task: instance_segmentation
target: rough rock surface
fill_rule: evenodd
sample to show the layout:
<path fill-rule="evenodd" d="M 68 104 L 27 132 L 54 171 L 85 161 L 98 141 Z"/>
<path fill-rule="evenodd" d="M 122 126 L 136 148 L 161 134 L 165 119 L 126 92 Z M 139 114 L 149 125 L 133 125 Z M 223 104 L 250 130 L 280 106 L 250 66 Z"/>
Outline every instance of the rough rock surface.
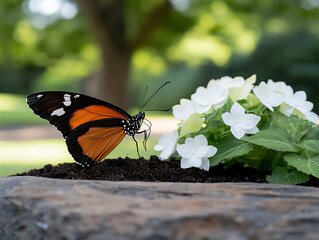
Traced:
<path fill-rule="evenodd" d="M 0 240 L 17 239 L 89 239 L 122 240 L 126 239 L 159 240 L 171 239 L 178 240 L 218 239 L 222 240 L 263 239 L 318 239 L 319 233 L 319 189 L 311 187 L 292 186 L 250 183 L 167 183 L 145 182 L 121 182 L 53 179 L 34 177 L 5 177 L 0 179 Z"/>

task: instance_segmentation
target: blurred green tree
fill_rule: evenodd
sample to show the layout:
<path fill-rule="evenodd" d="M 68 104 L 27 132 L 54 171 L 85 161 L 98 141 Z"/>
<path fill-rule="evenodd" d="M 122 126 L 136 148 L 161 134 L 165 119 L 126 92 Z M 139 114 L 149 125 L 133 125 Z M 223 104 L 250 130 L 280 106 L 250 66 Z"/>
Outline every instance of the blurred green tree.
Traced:
<path fill-rule="evenodd" d="M 171 4 L 169 0 L 161 1 L 139 1 L 139 2 L 119 0 L 98 1 L 84 0 L 80 0 L 79 2 L 90 23 L 91 29 L 96 38 L 101 50 L 102 66 L 102 73 L 99 77 L 98 85 L 100 90 L 99 98 L 105 98 L 112 99 L 112 102 L 120 106 L 125 106 L 128 100 L 128 89 L 130 74 L 130 68 L 132 57 L 137 50 L 149 43 L 155 31 L 162 27 L 167 26 L 163 24 L 163 20 L 168 17 L 171 19 L 170 25 L 176 26 L 176 21 L 182 21 L 182 16 L 177 11 L 173 11 Z M 170 33 L 171 39 L 176 34 L 181 34 L 190 26 L 189 22 L 185 22 L 182 29 L 172 28 Z M 165 44 L 163 38 L 160 44 Z M 142 9 L 143 5 L 146 11 Z M 144 12 L 142 17 L 140 14 Z"/>
<path fill-rule="evenodd" d="M 43 82 L 55 84 L 59 81 L 64 84 L 63 89 L 77 90 L 75 79 L 84 78 L 103 69 L 97 74 L 93 74 L 89 81 L 90 86 L 96 84 L 99 96 L 121 106 L 126 106 L 128 99 L 129 78 L 148 80 L 166 78 L 177 82 L 178 90 L 170 89 L 177 98 L 185 95 L 191 81 L 197 86 L 204 83 L 196 79 L 216 78 L 228 74 L 233 76 L 237 74 L 247 76 L 256 73 L 264 80 L 271 77 L 275 80 L 291 80 L 290 84 L 311 81 L 313 85 L 318 76 L 318 64 L 319 14 L 319 4 L 312 0 L 280 0 L 276 1 L 230 0 L 152 0 L 125 1 L 121 0 L 3 0 L 0 6 L 0 88 L 9 91 L 21 92 L 23 88 L 36 85 L 39 90 L 45 88 Z M 53 13 L 53 7 L 49 8 L 50 14 L 42 14 L 36 11 L 41 2 L 51 3 L 57 1 L 73 9 L 73 16 L 63 15 L 63 10 Z M 91 79 L 100 79 L 95 84 L 90 83 Z M 89 35 L 88 28 L 93 34 Z"/>

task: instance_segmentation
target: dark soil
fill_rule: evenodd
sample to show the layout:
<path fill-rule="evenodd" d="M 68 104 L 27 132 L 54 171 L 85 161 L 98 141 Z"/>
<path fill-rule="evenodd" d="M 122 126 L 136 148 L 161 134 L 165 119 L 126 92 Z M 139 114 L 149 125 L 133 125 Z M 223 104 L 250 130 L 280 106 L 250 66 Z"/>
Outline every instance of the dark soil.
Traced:
<path fill-rule="evenodd" d="M 17 174 L 17 176 L 35 176 L 51 178 L 68 179 L 104 180 L 115 181 L 145 181 L 168 182 L 204 182 L 208 183 L 217 182 L 245 182 L 266 183 L 266 175 L 270 173 L 262 173 L 250 168 L 245 168 L 238 164 L 226 169 L 221 165 L 213 167 L 208 171 L 201 170 L 196 168 L 182 169 L 180 167 L 180 162 L 177 160 L 163 161 L 159 160 L 156 156 L 152 156 L 149 161 L 142 159 L 142 166 L 138 159 L 123 158 L 106 160 L 89 167 L 82 167 L 75 163 L 64 163 L 57 166 L 47 165 L 40 169 L 34 169 L 21 174 Z M 307 183 L 302 185 L 319 187 L 319 180 L 315 178 L 311 178 Z"/>

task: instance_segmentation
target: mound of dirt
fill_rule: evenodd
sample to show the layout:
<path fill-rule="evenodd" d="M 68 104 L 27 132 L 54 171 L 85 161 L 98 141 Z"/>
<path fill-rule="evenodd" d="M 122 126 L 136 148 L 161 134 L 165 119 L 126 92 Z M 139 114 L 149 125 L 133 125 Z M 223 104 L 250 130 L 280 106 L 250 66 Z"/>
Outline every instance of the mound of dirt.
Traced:
<path fill-rule="evenodd" d="M 173 159 L 169 161 L 160 161 L 157 156 L 152 156 L 149 160 L 141 159 L 142 165 L 138 159 L 123 158 L 113 159 L 108 159 L 89 167 L 82 167 L 75 163 L 65 163 L 57 165 L 58 166 L 47 165 L 40 169 L 34 169 L 21 174 L 17 174 L 17 176 L 35 176 L 51 178 L 66 179 L 106 180 L 113 181 L 144 181 L 167 182 L 245 182 L 266 183 L 266 175 L 270 173 L 261 173 L 252 168 L 245 168 L 238 164 L 226 169 L 222 165 L 211 167 L 210 171 L 206 171 L 195 168 L 185 169 L 180 169 L 180 161 Z M 319 180 L 315 178 L 311 178 L 307 183 L 302 185 L 319 187 Z"/>

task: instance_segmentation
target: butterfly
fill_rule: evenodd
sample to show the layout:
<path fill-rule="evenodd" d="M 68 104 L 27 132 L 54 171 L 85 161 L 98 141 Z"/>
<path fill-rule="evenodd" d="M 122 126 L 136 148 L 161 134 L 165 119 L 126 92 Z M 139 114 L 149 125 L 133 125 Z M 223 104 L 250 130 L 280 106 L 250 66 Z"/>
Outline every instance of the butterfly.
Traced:
<path fill-rule="evenodd" d="M 135 138 L 135 134 L 144 134 L 143 146 L 146 150 L 146 144 L 151 132 L 151 123 L 145 117 L 144 107 L 155 94 L 169 82 L 166 82 L 143 104 L 144 99 L 147 91 L 147 87 L 143 97 L 142 104 L 138 114 L 132 116 L 122 109 L 110 103 L 88 96 L 81 94 L 69 92 L 51 91 L 34 93 L 27 97 L 27 104 L 35 114 L 45 119 L 51 124 L 55 126 L 62 134 L 65 140 L 68 150 L 76 162 L 83 166 L 89 166 L 104 159 L 109 153 L 113 151 L 126 135 L 131 136 L 136 143 L 137 151 L 139 157 L 138 143 Z M 147 127 L 147 129 L 140 131 L 143 122 Z"/>

